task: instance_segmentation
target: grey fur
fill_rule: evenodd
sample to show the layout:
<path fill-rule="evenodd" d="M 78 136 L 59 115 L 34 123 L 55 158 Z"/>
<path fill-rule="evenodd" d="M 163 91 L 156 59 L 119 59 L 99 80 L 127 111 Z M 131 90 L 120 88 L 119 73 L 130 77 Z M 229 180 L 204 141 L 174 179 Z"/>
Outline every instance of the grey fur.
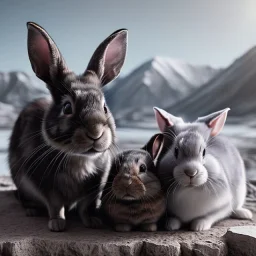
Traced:
<path fill-rule="evenodd" d="M 236 147 L 225 137 L 221 135 L 211 137 L 211 128 L 208 126 L 211 121 L 222 114 L 227 113 L 228 109 L 226 109 L 201 118 L 192 123 L 174 122 L 174 126 L 166 126 L 164 133 L 164 145 L 161 157 L 158 162 L 158 174 L 167 194 L 167 204 L 168 218 L 166 222 L 166 228 L 169 230 L 175 230 L 179 229 L 185 224 L 189 224 L 191 229 L 196 231 L 207 230 L 215 223 L 220 220 L 232 216 L 236 218 L 252 219 L 252 213 L 243 207 L 246 194 L 246 181 L 244 165 L 243 161 Z"/>
<path fill-rule="evenodd" d="M 117 77 L 124 62 L 126 52 L 127 36 L 127 30 L 118 30 L 105 39 L 95 51 L 86 70 L 82 75 L 78 76 L 68 69 L 62 56 L 55 43 L 44 29 L 31 21 L 28 25 L 28 52 L 32 67 L 37 76 L 46 82 L 53 99 L 39 99 L 29 104 L 20 114 L 14 126 L 10 141 L 8 159 L 12 177 L 17 187 L 19 197 L 29 213 L 34 212 L 32 208 L 46 207 L 50 218 L 48 224 L 49 229 L 53 231 L 62 231 L 65 227 L 65 210 L 77 205 L 80 216 L 83 222 L 88 228 L 98 224 L 98 220 L 94 217 L 104 183 L 108 175 L 115 148 L 115 123 L 113 117 L 106 104 L 101 87 Z M 64 111 L 66 105 L 71 109 L 71 113 Z"/>

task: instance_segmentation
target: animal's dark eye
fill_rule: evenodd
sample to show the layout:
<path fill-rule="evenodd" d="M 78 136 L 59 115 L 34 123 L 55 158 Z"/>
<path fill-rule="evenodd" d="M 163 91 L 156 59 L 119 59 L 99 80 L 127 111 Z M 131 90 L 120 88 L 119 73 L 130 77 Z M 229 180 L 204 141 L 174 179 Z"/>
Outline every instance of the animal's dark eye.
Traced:
<path fill-rule="evenodd" d="M 72 114 L 72 106 L 70 102 L 66 102 L 63 106 L 63 112 L 65 115 L 69 115 Z"/>
<path fill-rule="evenodd" d="M 141 164 L 140 167 L 140 173 L 145 173 L 147 169 L 145 164 Z"/>
<path fill-rule="evenodd" d="M 106 115 L 108 112 L 108 110 L 105 103 L 104 106 L 104 111 Z"/>
<path fill-rule="evenodd" d="M 174 154 L 177 160 L 178 157 L 179 151 L 179 149 L 177 147 L 175 147 Z"/>
<path fill-rule="evenodd" d="M 204 148 L 203 153 L 203 157 L 205 157 L 206 151 Z"/>

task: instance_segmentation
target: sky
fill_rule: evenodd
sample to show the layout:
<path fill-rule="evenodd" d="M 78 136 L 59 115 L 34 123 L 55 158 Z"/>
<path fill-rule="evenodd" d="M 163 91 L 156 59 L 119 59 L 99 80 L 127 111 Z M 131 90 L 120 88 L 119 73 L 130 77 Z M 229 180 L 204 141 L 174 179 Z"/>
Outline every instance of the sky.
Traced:
<path fill-rule="evenodd" d="M 27 34 L 26 21 L 33 21 L 44 27 L 55 41 L 63 55 L 70 69 L 78 73 L 83 73 L 93 52 L 99 44 L 110 34 L 120 28 L 127 28 L 129 32 L 129 38 L 127 58 L 121 74 L 126 74 L 144 62 L 156 56 L 160 56 L 183 60 L 196 65 L 210 65 L 217 68 L 227 66 L 250 48 L 256 45 L 256 0 L 157 0 L 100 0 L 62 0 L 54 1 L 46 0 L 42 1 L 34 0 L 0 0 L 0 71 L 22 70 L 32 75 L 32 70 L 28 59 L 26 46 Z"/>

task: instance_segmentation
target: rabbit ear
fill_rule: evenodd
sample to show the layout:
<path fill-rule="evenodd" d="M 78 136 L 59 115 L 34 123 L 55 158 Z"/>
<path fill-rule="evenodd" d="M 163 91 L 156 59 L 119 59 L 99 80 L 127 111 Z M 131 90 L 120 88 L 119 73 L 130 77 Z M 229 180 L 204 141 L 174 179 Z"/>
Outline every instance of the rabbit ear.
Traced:
<path fill-rule="evenodd" d="M 95 51 L 88 65 L 87 69 L 84 74 L 85 75 L 87 71 L 92 71 L 97 74 L 98 77 L 101 81 L 102 86 L 108 83 L 114 79 L 118 76 L 123 65 L 125 60 L 126 53 L 127 47 L 127 43 L 128 31 L 125 29 L 120 29 L 113 33 L 101 43 Z"/>
<path fill-rule="evenodd" d="M 153 160 L 157 160 L 162 150 L 163 146 L 164 138 L 163 134 L 155 134 L 149 141 L 142 149 L 150 153 L 151 156 Z"/>
<path fill-rule="evenodd" d="M 184 123 L 183 119 L 181 117 L 177 117 L 172 115 L 164 110 L 156 107 L 153 108 L 155 114 L 155 118 L 158 124 L 158 126 L 161 132 L 165 132 L 164 131 L 166 127 L 171 127 L 178 123 Z"/>
<path fill-rule="evenodd" d="M 216 136 L 220 133 L 223 128 L 226 121 L 228 110 L 229 112 L 230 108 L 226 108 L 226 109 L 216 112 L 213 113 L 203 117 L 199 117 L 197 120 L 197 122 L 204 122 L 210 129 L 211 127 L 211 137 Z"/>
<path fill-rule="evenodd" d="M 152 147 L 152 156 L 153 160 L 157 160 L 162 150 L 164 141 L 163 142 L 164 138 L 162 134 L 161 134 L 157 136 L 154 141 Z"/>
<path fill-rule="evenodd" d="M 28 32 L 27 45 L 28 49 L 28 53 L 32 68 L 36 75 L 38 77 L 47 83 L 51 83 L 53 77 L 56 73 L 60 71 L 64 72 L 68 71 L 65 62 L 60 53 L 55 43 L 44 29 L 37 24 L 32 22 L 27 23 Z"/>

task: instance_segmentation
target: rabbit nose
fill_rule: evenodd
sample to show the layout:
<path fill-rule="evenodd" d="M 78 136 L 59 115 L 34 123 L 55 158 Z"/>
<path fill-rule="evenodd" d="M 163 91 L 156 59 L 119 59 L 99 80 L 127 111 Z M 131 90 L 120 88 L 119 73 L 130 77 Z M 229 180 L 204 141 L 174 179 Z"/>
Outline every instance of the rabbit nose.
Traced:
<path fill-rule="evenodd" d="M 193 177 L 197 174 L 198 171 L 195 169 L 185 169 L 184 172 L 186 175 L 192 178 Z"/>
<path fill-rule="evenodd" d="M 91 134 L 87 132 L 87 137 L 91 139 L 92 140 L 97 140 L 102 136 L 103 132 L 99 134 Z"/>
<path fill-rule="evenodd" d="M 131 175 L 127 173 L 125 175 L 124 173 L 124 177 L 123 175 L 126 184 L 127 186 L 127 187 L 131 185 L 132 183 Z"/>
<path fill-rule="evenodd" d="M 103 135 L 104 129 L 103 131 L 103 126 L 99 125 L 96 126 L 95 124 L 92 128 L 91 126 L 91 129 L 88 129 L 86 134 L 90 139 L 94 140 L 98 140 Z"/>

